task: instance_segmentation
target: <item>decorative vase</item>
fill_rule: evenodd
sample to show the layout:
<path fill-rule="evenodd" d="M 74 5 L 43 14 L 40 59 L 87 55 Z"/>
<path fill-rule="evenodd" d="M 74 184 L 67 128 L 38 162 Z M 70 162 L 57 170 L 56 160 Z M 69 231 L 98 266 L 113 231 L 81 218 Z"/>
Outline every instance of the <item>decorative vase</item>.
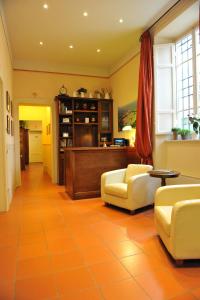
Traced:
<path fill-rule="evenodd" d="M 178 132 L 177 131 L 173 131 L 173 140 L 177 140 L 178 138 Z"/>
<path fill-rule="evenodd" d="M 107 92 L 106 91 L 104 99 L 105 98 L 106 99 L 110 99 L 109 93 Z"/>
<path fill-rule="evenodd" d="M 188 140 L 189 139 L 189 135 L 181 135 L 182 140 Z"/>
<path fill-rule="evenodd" d="M 83 92 L 80 93 L 82 99 L 83 98 L 85 97 L 85 93 Z"/>

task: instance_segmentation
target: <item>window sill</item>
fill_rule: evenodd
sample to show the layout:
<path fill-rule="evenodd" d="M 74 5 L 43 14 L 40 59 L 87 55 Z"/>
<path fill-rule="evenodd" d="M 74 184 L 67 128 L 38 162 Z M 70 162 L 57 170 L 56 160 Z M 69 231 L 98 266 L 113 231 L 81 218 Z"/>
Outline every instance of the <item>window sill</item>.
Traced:
<path fill-rule="evenodd" d="M 188 140 L 167 140 L 164 142 L 171 143 L 200 143 L 200 139 L 194 140 L 190 139 Z"/>

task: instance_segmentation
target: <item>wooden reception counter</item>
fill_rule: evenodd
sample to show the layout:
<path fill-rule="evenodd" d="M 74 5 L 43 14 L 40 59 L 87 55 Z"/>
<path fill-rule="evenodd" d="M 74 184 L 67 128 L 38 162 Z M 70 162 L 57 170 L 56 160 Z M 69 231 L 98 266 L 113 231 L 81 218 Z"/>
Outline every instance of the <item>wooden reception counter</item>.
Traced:
<path fill-rule="evenodd" d="M 101 174 L 108 171 L 118 169 L 125 168 L 130 163 L 140 163 L 140 160 L 136 153 L 135 147 L 109 147 L 105 148 L 99 147 L 79 147 L 81 148 L 75 147 L 77 148 L 65 148 L 64 157 L 65 155 L 65 183 L 66 191 L 72 199 L 80 199 L 96 197 L 100 197 L 100 188 Z"/>

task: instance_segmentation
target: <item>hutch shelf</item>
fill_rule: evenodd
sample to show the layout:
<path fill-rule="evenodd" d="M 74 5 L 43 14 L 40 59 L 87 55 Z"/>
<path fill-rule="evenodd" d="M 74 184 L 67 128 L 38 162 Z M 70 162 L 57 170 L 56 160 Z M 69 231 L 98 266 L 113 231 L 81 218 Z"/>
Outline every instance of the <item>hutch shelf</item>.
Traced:
<path fill-rule="evenodd" d="M 57 118 L 58 151 L 58 164 L 59 184 L 64 184 L 64 149 L 67 147 L 100 147 L 105 144 L 109 146 L 112 144 L 113 136 L 113 99 L 80 98 L 82 97 L 72 97 L 61 95 L 55 97 L 56 104 Z"/>

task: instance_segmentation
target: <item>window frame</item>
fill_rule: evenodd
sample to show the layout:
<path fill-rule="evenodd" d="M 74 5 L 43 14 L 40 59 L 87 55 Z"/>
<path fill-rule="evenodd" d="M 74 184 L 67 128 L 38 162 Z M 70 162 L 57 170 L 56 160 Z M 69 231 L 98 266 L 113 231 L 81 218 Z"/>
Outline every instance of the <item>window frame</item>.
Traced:
<path fill-rule="evenodd" d="M 191 34 L 192 38 L 192 70 L 193 86 L 193 114 L 200 114 L 200 101 L 198 93 L 198 76 L 197 55 L 197 43 L 196 39 L 199 35 L 195 33 L 198 31 L 198 26 L 196 26 L 180 37 L 175 41 L 175 49 L 177 44 L 179 42 Z M 177 86 L 178 82 L 177 77 L 177 69 L 180 64 L 177 64 L 177 51 L 175 50 L 175 76 L 174 75 L 175 81 L 176 90 L 175 93 L 175 101 L 174 105 L 175 111 L 175 118 L 174 127 L 178 125 L 178 127 L 183 128 L 183 123 L 181 127 L 178 123 L 178 91 Z M 184 109 L 180 111 L 184 114 Z M 188 124 L 188 129 L 190 126 L 188 122 Z M 188 110 L 192 110 L 192 109 L 188 108 Z M 190 59 L 186 60 L 189 61 L 189 60 Z"/>

